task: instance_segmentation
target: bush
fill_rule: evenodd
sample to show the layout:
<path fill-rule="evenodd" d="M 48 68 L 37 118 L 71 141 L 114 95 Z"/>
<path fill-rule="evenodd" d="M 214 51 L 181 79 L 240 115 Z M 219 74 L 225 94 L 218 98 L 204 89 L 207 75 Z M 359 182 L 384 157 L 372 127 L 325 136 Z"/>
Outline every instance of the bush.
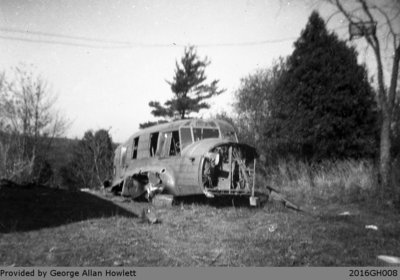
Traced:
<path fill-rule="evenodd" d="M 70 189 L 90 188 L 93 189 L 100 188 L 105 180 L 110 179 L 112 173 L 113 155 L 114 155 L 112 141 L 112 140 L 107 130 L 101 129 L 94 133 L 91 131 L 87 131 L 82 139 L 74 148 L 72 159 L 64 166 L 60 170 L 60 174 L 62 178 L 62 187 Z"/>
<path fill-rule="evenodd" d="M 39 156 L 34 159 L 31 178 L 32 177 L 33 182 L 40 185 L 45 185 L 49 183 L 53 177 L 54 173 L 52 168 L 50 164 L 47 160 L 42 157 Z"/>

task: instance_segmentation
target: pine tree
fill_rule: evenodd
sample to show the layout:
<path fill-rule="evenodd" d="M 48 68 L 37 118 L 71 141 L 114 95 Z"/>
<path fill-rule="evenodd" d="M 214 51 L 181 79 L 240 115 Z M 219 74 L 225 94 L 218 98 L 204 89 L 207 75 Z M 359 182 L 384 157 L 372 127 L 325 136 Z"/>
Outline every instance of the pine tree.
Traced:
<path fill-rule="evenodd" d="M 353 47 L 349 47 L 334 34 L 327 31 L 324 21 L 317 12 L 313 12 L 299 39 L 294 44 L 295 48 L 288 60 L 287 71 L 282 74 L 281 80 L 271 103 L 271 119 L 268 130 L 269 134 L 286 150 L 313 160 L 319 160 L 325 158 L 361 157 L 370 156 L 376 151 L 376 134 L 377 124 L 376 103 L 374 99 L 374 93 L 368 81 L 366 68 L 357 63 L 357 52 Z"/>
<path fill-rule="evenodd" d="M 210 84 L 206 83 L 205 69 L 210 63 L 207 58 L 201 59 L 198 55 L 194 46 L 190 46 L 185 48 L 183 57 L 181 58 L 180 63 L 176 62 L 176 67 L 175 74 L 172 81 L 166 81 L 170 86 L 174 96 L 162 105 L 157 101 L 150 101 L 149 106 L 153 108 L 151 113 L 156 117 L 173 117 L 178 114 L 181 119 L 187 118 L 192 113 L 196 113 L 203 109 L 207 109 L 211 106 L 204 101 L 223 92 L 225 90 L 218 90 L 218 80 L 213 80 Z"/>

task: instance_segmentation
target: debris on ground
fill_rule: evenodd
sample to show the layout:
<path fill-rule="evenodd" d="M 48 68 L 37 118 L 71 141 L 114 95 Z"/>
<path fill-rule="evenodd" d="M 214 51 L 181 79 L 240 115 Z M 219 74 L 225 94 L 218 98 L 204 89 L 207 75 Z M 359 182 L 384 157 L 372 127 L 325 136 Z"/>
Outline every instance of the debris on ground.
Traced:
<path fill-rule="evenodd" d="M 371 229 L 376 231 L 377 229 L 378 231 L 378 227 L 375 225 L 366 225 L 365 228 L 367 229 Z"/>
<path fill-rule="evenodd" d="M 377 257 L 378 259 L 383 261 L 389 264 L 396 265 L 400 265 L 400 258 L 395 256 L 379 255 Z"/>
<path fill-rule="evenodd" d="M 277 228 L 278 227 L 276 223 L 272 223 L 274 224 L 270 224 L 268 227 L 269 232 L 274 232 Z"/>
<path fill-rule="evenodd" d="M 123 266 L 123 262 L 117 260 L 113 262 L 113 266 Z"/>
<path fill-rule="evenodd" d="M 173 205 L 173 203 L 174 197 L 171 195 L 155 195 L 152 200 L 152 204 L 158 207 L 169 207 Z"/>
<path fill-rule="evenodd" d="M 268 189 L 269 193 L 269 197 L 273 200 L 279 201 L 280 202 L 287 208 L 292 209 L 298 211 L 302 211 L 299 206 L 298 206 L 284 197 L 279 191 L 269 186 L 265 187 Z"/>
<path fill-rule="evenodd" d="M 143 223 L 147 223 L 152 224 L 161 223 L 161 222 L 157 217 L 153 210 L 149 208 L 146 208 L 148 209 L 143 208 L 141 216 L 141 219 Z"/>

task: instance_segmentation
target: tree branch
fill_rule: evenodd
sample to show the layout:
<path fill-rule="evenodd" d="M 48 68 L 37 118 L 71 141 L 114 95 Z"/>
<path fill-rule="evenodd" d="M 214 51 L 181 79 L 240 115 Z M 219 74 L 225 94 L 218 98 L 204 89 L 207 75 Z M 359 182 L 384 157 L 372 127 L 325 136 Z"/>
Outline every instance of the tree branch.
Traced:
<path fill-rule="evenodd" d="M 389 98 L 388 96 L 389 102 L 389 109 L 391 114 L 393 114 L 395 100 L 396 96 L 396 92 L 398 79 L 399 68 L 400 56 L 400 44 L 396 49 L 395 51 L 392 68 L 392 73 L 389 91 Z"/>
<path fill-rule="evenodd" d="M 368 43 L 374 42 L 373 47 L 372 45 L 377 61 L 378 83 L 379 90 L 378 91 L 378 95 L 381 105 L 384 109 L 384 112 L 388 112 L 388 106 L 387 101 L 388 101 L 385 93 L 384 78 L 382 59 L 381 54 L 379 41 L 376 35 L 376 33 L 366 37 Z M 362 6 L 363 10 L 370 20 L 372 22 L 374 22 L 374 19 L 365 0 L 358 0 L 359 2 Z"/>
<path fill-rule="evenodd" d="M 387 14 L 382 9 L 375 5 L 371 8 L 375 9 L 384 16 L 386 20 L 386 24 L 388 25 L 389 31 L 388 36 L 389 34 L 390 33 L 393 37 L 393 49 L 396 49 L 396 42 L 397 36 L 393 28 L 391 20 Z"/>

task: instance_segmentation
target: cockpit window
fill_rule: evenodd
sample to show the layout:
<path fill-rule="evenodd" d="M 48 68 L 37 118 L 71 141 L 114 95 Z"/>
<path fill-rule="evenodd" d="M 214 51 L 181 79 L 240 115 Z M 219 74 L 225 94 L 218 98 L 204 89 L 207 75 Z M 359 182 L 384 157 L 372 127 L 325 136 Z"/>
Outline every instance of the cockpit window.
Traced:
<path fill-rule="evenodd" d="M 203 131 L 203 139 L 210 138 L 219 138 L 219 130 L 217 129 L 209 129 L 204 128 Z"/>
<path fill-rule="evenodd" d="M 200 128 L 193 128 L 193 131 L 194 141 L 198 141 L 202 139 L 202 129 Z"/>
<path fill-rule="evenodd" d="M 225 123 L 220 123 L 219 126 L 220 126 L 221 134 L 221 138 L 237 142 L 237 137 L 235 132 L 233 128 L 229 125 L 223 124 Z"/>
<path fill-rule="evenodd" d="M 219 138 L 219 131 L 218 129 L 206 128 L 193 128 L 194 141 L 198 141 L 203 139 L 212 138 Z"/>

